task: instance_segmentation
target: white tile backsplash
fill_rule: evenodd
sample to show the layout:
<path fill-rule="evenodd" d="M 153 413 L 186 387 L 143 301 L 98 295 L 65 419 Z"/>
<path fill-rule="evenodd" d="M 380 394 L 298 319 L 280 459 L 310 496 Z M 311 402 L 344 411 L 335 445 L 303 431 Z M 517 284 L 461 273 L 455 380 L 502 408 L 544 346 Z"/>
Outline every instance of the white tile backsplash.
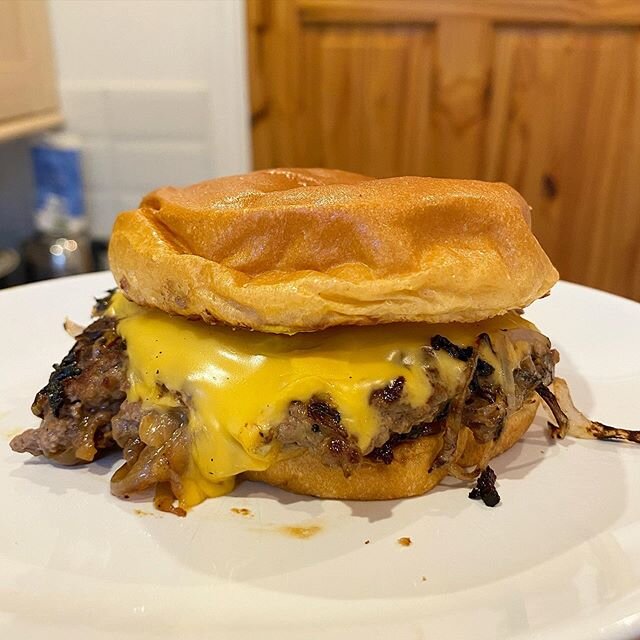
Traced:
<path fill-rule="evenodd" d="M 91 190 L 98 189 L 110 191 L 113 187 L 113 160 L 110 140 L 103 138 L 96 138 L 88 137 L 82 141 L 83 176 L 85 189 Z"/>
<path fill-rule="evenodd" d="M 115 206 L 118 213 L 124 211 L 132 210 L 137 208 L 144 194 L 137 192 L 130 192 L 128 193 L 123 193 L 118 196 L 115 201 Z"/>
<path fill-rule="evenodd" d="M 114 219 L 120 211 L 135 207 L 147 192 L 164 185 L 186 185 L 212 177 L 209 96 L 206 87 L 187 86 L 177 83 L 171 86 L 142 88 L 135 86 L 118 84 L 106 85 L 99 89 L 88 86 L 62 86 L 62 98 L 67 128 L 81 137 L 83 149 L 83 170 L 87 211 L 91 233 L 95 238 L 109 238 Z"/>
<path fill-rule="evenodd" d="M 118 137 L 188 139 L 203 141 L 208 137 L 209 122 L 207 117 L 208 109 L 208 93 L 206 88 L 193 88 L 108 90 L 106 97 L 106 109 L 109 126 L 112 135 Z"/>
<path fill-rule="evenodd" d="M 120 187 L 131 190 L 140 189 L 140 194 L 164 185 L 184 185 L 210 178 L 208 146 L 204 144 L 193 142 L 160 142 L 138 141 L 136 142 L 113 142 L 114 174 L 115 183 Z"/>
<path fill-rule="evenodd" d="M 89 224 L 92 235 L 97 238 L 105 239 L 110 236 L 112 227 L 116 216 L 119 212 L 113 195 L 109 192 L 88 189 L 85 193 L 85 206 Z"/>
<path fill-rule="evenodd" d="M 97 136 L 106 135 L 108 131 L 106 113 L 105 91 L 101 89 L 62 86 L 61 91 L 62 105 L 66 126 L 70 130 L 81 135 Z"/>

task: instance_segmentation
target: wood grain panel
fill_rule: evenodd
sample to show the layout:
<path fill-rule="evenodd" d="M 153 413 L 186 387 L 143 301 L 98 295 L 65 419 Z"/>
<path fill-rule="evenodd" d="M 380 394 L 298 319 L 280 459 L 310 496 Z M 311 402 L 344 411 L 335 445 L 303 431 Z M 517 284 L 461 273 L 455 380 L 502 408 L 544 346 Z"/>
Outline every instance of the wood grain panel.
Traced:
<path fill-rule="evenodd" d="M 15 6 L 11 6 L 6 2 L 0 2 L 0 61 L 13 62 L 24 57 L 24 52 L 22 44 L 21 30 L 22 26 L 20 13 Z"/>
<path fill-rule="evenodd" d="M 298 159 L 303 155 L 296 152 L 300 145 L 295 132 L 305 124 L 299 122 L 300 116 L 301 69 L 299 58 L 300 41 L 298 8 L 295 2 L 288 0 L 279 2 L 248 0 L 249 49 L 252 119 L 254 142 L 254 167 L 259 168 L 279 166 L 309 165 Z"/>
<path fill-rule="evenodd" d="M 57 98 L 47 11 L 47 5 L 40 0 L 33 0 L 29 2 L 19 2 L 15 0 L 1 0 L 0 5 L 0 55 L 0 122 L 16 117 L 23 117 L 31 113 L 54 112 L 57 108 Z"/>
<path fill-rule="evenodd" d="M 301 19 L 306 22 L 389 24 L 408 23 L 431 23 L 447 17 L 462 20 L 478 18 L 497 23 L 511 23 L 518 22 L 534 24 L 613 25 L 640 26 L 640 2 L 636 0 L 298 0 L 301 11 Z"/>
<path fill-rule="evenodd" d="M 269 89 L 269 60 L 265 40 L 265 32 L 269 23 L 268 14 L 270 2 L 247 2 L 247 23 L 248 29 L 247 40 L 249 63 L 250 101 L 254 158 L 254 164 L 261 166 L 270 166 L 270 151 L 275 141 L 270 136 L 271 128 L 269 120 L 270 103 L 272 98 Z"/>
<path fill-rule="evenodd" d="M 378 177 L 410 172 L 434 173 L 433 155 L 429 153 L 431 130 L 429 115 L 433 74 L 433 31 L 426 28 L 344 28 L 321 27 L 305 29 L 302 40 L 302 99 L 300 116 L 304 124 L 297 139 L 304 140 L 304 146 L 300 151 L 300 160 L 308 163 L 361 171 Z"/>
<path fill-rule="evenodd" d="M 503 28 L 497 30 L 494 60 L 493 95 L 486 135 L 484 179 L 506 181 L 522 192 L 534 209 L 534 223 L 537 236 L 566 279 L 584 282 L 618 293 L 640 297 L 640 289 L 636 288 L 640 242 L 640 164 L 638 123 L 640 118 L 639 71 L 640 39 L 636 30 L 584 30 Z"/>
<path fill-rule="evenodd" d="M 472 19 L 464 21 L 447 18 L 440 21 L 437 28 L 437 53 L 436 98 L 433 115 L 435 128 L 434 145 L 431 151 L 435 165 L 433 175 L 443 177 L 475 178 L 480 174 L 484 133 L 488 104 L 488 92 L 490 68 L 492 60 L 493 32 L 492 26 L 484 20 Z"/>

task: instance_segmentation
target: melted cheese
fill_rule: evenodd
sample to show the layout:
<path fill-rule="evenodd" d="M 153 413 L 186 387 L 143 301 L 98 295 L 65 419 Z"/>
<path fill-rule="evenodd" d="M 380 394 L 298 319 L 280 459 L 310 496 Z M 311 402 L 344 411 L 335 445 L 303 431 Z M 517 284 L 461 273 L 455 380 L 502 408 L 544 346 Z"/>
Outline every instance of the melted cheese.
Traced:
<path fill-rule="evenodd" d="M 191 446 L 189 467 L 182 479 L 184 492 L 180 497 L 181 506 L 191 506 L 206 498 L 226 493 L 234 487 L 234 476 L 245 471 L 266 469 L 278 455 L 278 445 L 264 437 L 270 428 L 283 420 L 292 400 L 307 401 L 314 396 L 328 395 L 342 416 L 342 424 L 365 452 L 370 449 L 377 425 L 376 409 L 369 402 L 372 391 L 385 386 L 401 375 L 405 378 L 405 399 L 415 408 L 427 402 L 433 390 L 422 368 L 424 360 L 422 349 L 434 334 L 443 335 L 458 345 L 471 345 L 481 332 L 493 333 L 501 329 L 532 326 L 514 313 L 480 323 L 437 325 L 414 323 L 361 327 L 343 327 L 307 334 L 285 335 L 265 334 L 186 320 L 137 306 L 116 292 L 108 312 L 119 317 L 118 330 L 126 342 L 129 359 L 129 402 L 141 401 L 148 406 L 170 406 L 176 402 L 166 390 L 182 394 L 190 409 Z M 438 368 L 444 384 L 452 391 L 457 387 L 465 364 L 438 350 Z M 498 368 L 499 364 L 494 358 L 490 363 Z"/>

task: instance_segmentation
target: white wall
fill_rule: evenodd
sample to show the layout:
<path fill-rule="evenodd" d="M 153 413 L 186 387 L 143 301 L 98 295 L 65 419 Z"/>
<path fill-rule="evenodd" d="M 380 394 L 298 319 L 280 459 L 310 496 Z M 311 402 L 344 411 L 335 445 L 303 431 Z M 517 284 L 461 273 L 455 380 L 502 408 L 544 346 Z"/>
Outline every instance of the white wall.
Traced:
<path fill-rule="evenodd" d="M 62 103 L 68 129 L 79 134 L 84 141 L 85 177 L 88 213 L 93 234 L 98 237 L 108 237 L 114 217 L 121 210 L 136 206 L 142 195 L 157 186 L 187 184 L 215 176 L 250 170 L 250 131 L 243 0 L 50 0 L 50 14 L 56 54 Z"/>
<path fill-rule="evenodd" d="M 208 85 L 211 70 L 210 57 L 212 44 L 208 36 L 215 14 L 228 2 L 149 0 L 50 0 L 50 11 L 60 78 L 63 85 L 85 82 L 91 84 L 126 82 L 167 82 L 184 81 Z"/>

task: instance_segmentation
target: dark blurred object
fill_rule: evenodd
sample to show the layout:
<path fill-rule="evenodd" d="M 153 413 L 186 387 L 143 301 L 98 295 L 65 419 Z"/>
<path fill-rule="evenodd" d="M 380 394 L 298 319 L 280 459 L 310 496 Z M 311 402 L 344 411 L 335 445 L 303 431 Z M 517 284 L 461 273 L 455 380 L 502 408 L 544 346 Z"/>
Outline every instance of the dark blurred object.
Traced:
<path fill-rule="evenodd" d="M 18 252 L 12 249 L 0 249 L 0 289 L 18 283 L 21 277 L 20 270 L 21 261 Z"/>
<path fill-rule="evenodd" d="M 62 245 L 63 253 L 70 254 L 69 248 L 73 246 L 69 238 L 49 238 L 49 245 L 42 236 L 37 245 L 34 238 L 23 246 L 22 255 L 13 249 L 0 249 L 0 289 L 25 284 L 39 280 L 52 278 L 58 275 L 73 275 L 72 273 L 52 274 L 53 267 L 49 264 L 49 272 L 43 262 L 43 256 L 47 250 L 53 261 L 53 255 L 60 250 L 54 247 L 54 254 L 49 253 L 55 245 Z M 107 252 L 108 248 L 108 242 L 103 240 L 93 240 L 89 243 L 90 253 L 90 268 L 83 269 L 80 273 L 88 271 L 100 271 L 109 269 Z M 86 260 L 85 241 L 75 241 L 82 246 L 82 256 Z M 32 258 L 28 269 L 26 263 L 27 251 Z M 64 247 L 66 241 L 68 243 L 67 248 Z M 74 256 L 73 260 L 79 259 Z"/>
<path fill-rule="evenodd" d="M 103 240 L 93 240 L 91 243 L 91 248 L 94 264 L 95 271 L 100 271 L 109 270 L 108 253 L 108 242 Z"/>
<path fill-rule="evenodd" d="M 33 143 L 32 155 L 36 192 L 35 234 L 23 245 L 23 251 L 26 278 L 31 281 L 86 273 L 95 270 L 91 244 L 87 231 L 87 223 L 85 215 L 81 165 L 81 143 L 77 136 L 65 132 L 44 135 Z"/>
<path fill-rule="evenodd" d="M 25 272 L 28 282 L 89 272 L 95 270 L 90 241 L 85 234 L 68 234 L 64 237 L 49 234 L 42 232 L 37 232 L 32 238 L 25 243 L 23 251 L 25 266 Z"/>

